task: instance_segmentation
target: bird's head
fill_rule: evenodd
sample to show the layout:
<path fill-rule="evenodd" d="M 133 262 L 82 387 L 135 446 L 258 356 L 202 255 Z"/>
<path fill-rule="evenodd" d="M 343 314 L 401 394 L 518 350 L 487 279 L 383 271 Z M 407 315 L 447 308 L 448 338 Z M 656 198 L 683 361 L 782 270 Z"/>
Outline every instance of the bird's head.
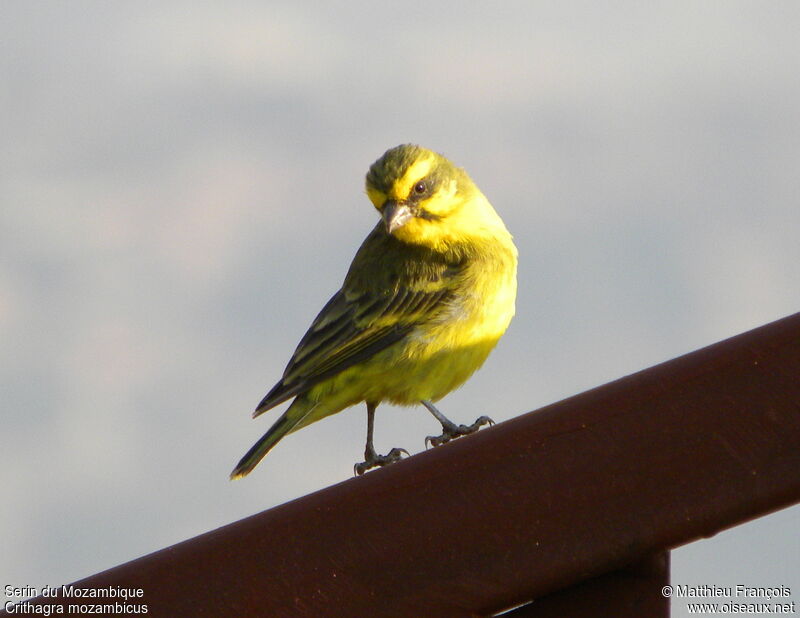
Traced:
<path fill-rule="evenodd" d="M 505 228 L 489 203 L 463 169 L 458 168 L 441 155 L 416 145 L 401 145 L 389 150 L 371 166 L 366 177 L 366 193 L 380 214 L 387 232 L 404 242 L 437 248 L 457 242 L 460 238 L 470 236 L 489 224 Z"/>

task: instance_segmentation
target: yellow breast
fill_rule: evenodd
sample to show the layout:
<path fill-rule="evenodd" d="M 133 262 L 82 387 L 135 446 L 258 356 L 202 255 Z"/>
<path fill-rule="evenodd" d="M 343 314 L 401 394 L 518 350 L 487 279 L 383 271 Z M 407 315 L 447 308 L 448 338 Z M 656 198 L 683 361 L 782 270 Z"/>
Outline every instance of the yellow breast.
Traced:
<path fill-rule="evenodd" d="M 412 404 L 424 399 L 437 400 L 462 384 L 481 366 L 509 325 L 515 311 L 516 285 L 516 257 L 508 252 L 489 260 L 476 262 L 467 272 L 463 292 L 455 297 L 447 310 L 433 321 L 412 333 L 397 360 L 397 381 L 393 380 L 392 396 L 387 398 L 396 403 Z"/>

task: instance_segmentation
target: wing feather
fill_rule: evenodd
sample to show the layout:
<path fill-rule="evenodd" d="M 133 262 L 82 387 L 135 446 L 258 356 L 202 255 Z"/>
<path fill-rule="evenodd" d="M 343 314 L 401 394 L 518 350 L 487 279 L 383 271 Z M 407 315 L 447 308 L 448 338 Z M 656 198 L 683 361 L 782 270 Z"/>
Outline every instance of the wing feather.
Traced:
<path fill-rule="evenodd" d="M 461 271 L 460 265 L 416 255 L 406 247 L 399 252 L 396 240 L 386 235 L 379 225 L 365 241 L 354 260 L 343 287 L 329 300 L 299 343 L 280 380 L 257 406 L 255 416 L 372 356 L 403 339 L 418 326 L 433 318 L 447 306 L 456 279 Z M 363 276 L 366 269 L 372 276 Z"/>

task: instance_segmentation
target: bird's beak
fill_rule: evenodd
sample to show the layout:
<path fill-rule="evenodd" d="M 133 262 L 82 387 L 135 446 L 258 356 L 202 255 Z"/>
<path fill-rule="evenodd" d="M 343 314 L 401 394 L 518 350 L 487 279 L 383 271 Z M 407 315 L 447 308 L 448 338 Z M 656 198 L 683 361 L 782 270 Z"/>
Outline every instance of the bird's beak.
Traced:
<path fill-rule="evenodd" d="M 404 225 L 414 216 L 410 209 L 405 203 L 388 200 L 385 204 L 382 210 L 382 218 L 388 233 L 391 234 Z"/>

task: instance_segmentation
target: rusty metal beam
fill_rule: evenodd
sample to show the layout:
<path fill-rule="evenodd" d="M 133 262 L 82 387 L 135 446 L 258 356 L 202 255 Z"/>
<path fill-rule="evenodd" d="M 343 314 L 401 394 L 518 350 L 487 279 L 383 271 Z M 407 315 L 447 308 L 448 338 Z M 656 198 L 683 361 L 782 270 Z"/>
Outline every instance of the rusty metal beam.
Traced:
<path fill-rule="evenodd" d="M 143 588 L 150 616 L 397 616 L 483 616 L 538 598 L 639 561 L 652 554 L 703 537 L 800 500 L 800 313 L 773 323 L 516 418 L 383 469 L 341 483 L 85 579 L 78 585 L 91 587 L 120 586 Z"/>
<path fill-rule="evenodd" d="M 594 618 L 598 616 L 612 616 L 616 618 L 670 618 L 670 599 L 662 594 L 662 588 L 670 583 L 669 552 L 664 551 L 621 569 L 593 578 L 537 599 L 526 605 L 503 614 L 502 618 Z"/>

